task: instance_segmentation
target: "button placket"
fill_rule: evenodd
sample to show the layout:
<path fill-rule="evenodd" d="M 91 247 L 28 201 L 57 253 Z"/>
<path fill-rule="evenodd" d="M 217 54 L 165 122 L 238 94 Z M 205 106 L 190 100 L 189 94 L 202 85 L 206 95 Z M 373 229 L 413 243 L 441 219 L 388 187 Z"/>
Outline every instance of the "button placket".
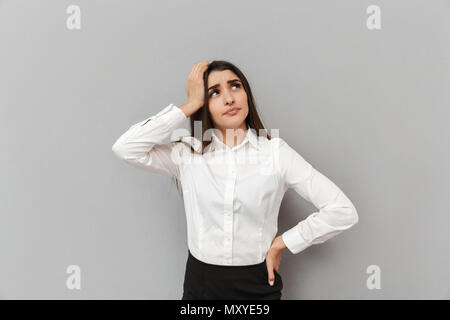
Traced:
<path fill-rule="evenodd" d="M 232 238 L 233 230 L 233 199 L 236 177 L 236 166 L 235 162 L 234 153 L 231 152 L 227 157 L 228 167 L 224 198 L 224 237 L 225 259 L 225 263 L 232 264 L 232 250 L 233 236 Z"/>

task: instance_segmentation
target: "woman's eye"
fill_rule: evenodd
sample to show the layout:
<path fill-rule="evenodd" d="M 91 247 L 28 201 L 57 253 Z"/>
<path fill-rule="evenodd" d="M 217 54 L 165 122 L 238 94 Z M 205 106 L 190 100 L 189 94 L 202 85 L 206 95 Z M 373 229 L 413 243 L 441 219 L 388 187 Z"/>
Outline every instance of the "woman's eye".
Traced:
<path fill-rule="evenodd" d="M 209 95 L 209 97 L 212 97 L 215 92 L 219 93 L 218 92 L 218 90 L 213 90 Z M 232 87 L 235 86 L 238 88 L 240 88 L 241 85 L 237 83 L 236 83 L 232 85 Z"/>

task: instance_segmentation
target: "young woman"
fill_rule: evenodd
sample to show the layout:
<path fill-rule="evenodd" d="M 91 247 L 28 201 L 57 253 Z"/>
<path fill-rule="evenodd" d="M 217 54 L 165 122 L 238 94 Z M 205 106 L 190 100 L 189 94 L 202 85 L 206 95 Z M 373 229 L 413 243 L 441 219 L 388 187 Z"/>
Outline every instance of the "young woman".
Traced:
<path fill-rule="evenodd" d="M 206 61 L 195 64 L 192 68 L 187 81 L 188 101 L 180 106 L 169 105 L 156 114 L 130 127 L 114 144 L 112 149 L 117 156 L 135 167 L 172 177 L 181 183 L 187 221 L 188 251 L 182 299 L 281 299 L 283 283 L 279 270 L 282 250 L 288 248 L 294 255 L 312 245 L 321 243 L 358 223 L 358 214 L 353 204 L 335 184 L 318 171 L 282 139 L 268 135 L 257 112 L 249 84 L 242 72 L 234 65 L 225 61 Z M 279 209 L 283 196 L 290 187 L 305 199 L 315 205 L 318 210 L 276 238 Z M 176 141 L 162 142 L 181 126 L 190 116 L 191 134 Z M 201 138 L 194 137 L 198 123 L 201 127 Z"/>

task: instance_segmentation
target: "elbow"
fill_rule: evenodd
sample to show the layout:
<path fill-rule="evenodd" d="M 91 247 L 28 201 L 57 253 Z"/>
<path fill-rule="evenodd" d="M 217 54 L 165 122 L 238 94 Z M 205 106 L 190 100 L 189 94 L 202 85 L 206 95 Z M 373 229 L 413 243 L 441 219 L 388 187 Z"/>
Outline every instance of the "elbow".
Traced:
<path fill-rule="evenodd" d="M 358 223 L 359 219 L 359 217 L 356 208 L 352 205 L 347 205 L 342 207 L 341 207 L 335 211 L 336 213 L 335 218 L 332 224 L 338 226 L 344 230 L 351 228 L 353 226 Z"/>
<path fill-rule="evenodd" d="M 133 146 L 133 145 L 119 139 L 119 140 L 114 143 L 111 149 L 114 154 L 121 160 L 131 163 L 144 161 L 147 158 L 146 162 L 151 161 L 147 159 L 149 153 L 145 153 L 137 152 Z"/>
<path fill-rule="evenodd" d="M 357 211 L 355 207 L 353 205 L 351 208 L 349 219 L 349 221 L 351 225 L 352 226 L 358 223 L 359 219 L 359 216 Z"/>
<path fill-rule="evenodd" d="M 119 143 L 119 141 L 116 141 L 112 146 L 112 151 L 118 158 L 123 159 L 124 159 L 125 155 L 124 149 L 122 145 L 122 144 Z"/>
<path fill-rule="evenodd" d="M 357 211 L 354 205 L 351 201 L 350 199 L 346 198 L 345 205 L 344 203 L 343 208 L 346 208 L 341 212 L 345 212 L 344 217 L 343 217 L 345 220 L 348 227 L 352 227 L 353 225 L 357 224 L 359 220 L 359 216 Z"/>

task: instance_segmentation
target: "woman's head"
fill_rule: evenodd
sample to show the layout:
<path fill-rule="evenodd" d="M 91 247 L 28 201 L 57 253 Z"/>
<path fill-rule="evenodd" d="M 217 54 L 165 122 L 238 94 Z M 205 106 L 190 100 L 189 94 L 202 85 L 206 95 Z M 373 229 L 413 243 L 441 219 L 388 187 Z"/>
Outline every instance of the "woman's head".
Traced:
<path fill-rule="evenodd" d="M 224 70 L 213 70 L 209 72 L 207 79 L 207 104 L 214 127 L 223 131 L 227 128 L 231 128 L 235 129 L 242 128 L 249 111 L 246 91 L 242 83 L 242 81 L 234 72 L 229 69 Z M 230 113 L 229 110 L 236 110 Z"/>
<path fill-rule="evenodd" d="M 245 76 L 236 66 L 229 62 L 220 60 L 211 62 L 203 75 L 205 95 L 205 103 L 203 107 L 190 116 L 191 126 L 191 133 L 194 133 L 194 121 L 201 121 L 202 133 L 202 138 L 206 130 L 214 128 L 224 132 L 228 128 L 236 129 L 241 128 L 245 130 L 247 127 L 256 130 L 256 134 L 259 135 L 259 129 L 265 129 L 257 112 L 250 86 Z M 202 140 L 202 151 L 211 142 L 203 138 Z M 239 109 L 235 114 L 230 114 L 226 112 L 233 108 Z M 265 136 L 270 139 L 269 135 L 265 132 Z"/>

